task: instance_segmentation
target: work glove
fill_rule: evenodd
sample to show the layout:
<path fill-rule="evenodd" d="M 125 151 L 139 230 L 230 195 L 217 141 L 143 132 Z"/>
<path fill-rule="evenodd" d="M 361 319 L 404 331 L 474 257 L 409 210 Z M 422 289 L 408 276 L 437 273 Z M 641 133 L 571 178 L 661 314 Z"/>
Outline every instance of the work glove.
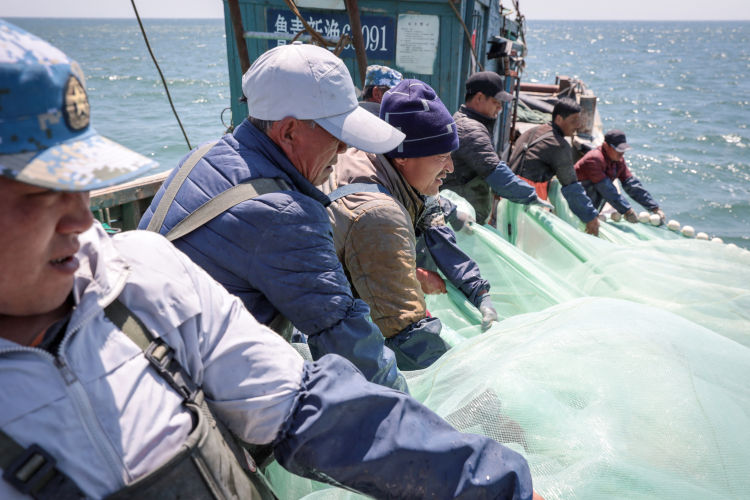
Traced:
<path fill-rule="evenodd" d="M 666 218 L 665 214 L 661 209 L 657 207 L 657 208 L 651 210 L 651 212 L 656 214 L 660 216 L 661 221 L 660 225 L 662 225 L 666 222 Z"/>
<path fill-rule="evenodd" d="M 456 221 L 453 225 L 454 230 L 458 232 L 462 231 L 467 234 L 473 234 L 474 230 L 472 225 L 476 222 L 475 218 L 468 213 L 456 209 L 455 216 Z"/>
<path fill-rule="evenodd" d="M 421 268 L 416 268 L 416 275 L 421 287 L 424 294 L 438 294 L 447 293 L 446 285 L 443 279 L 435 272 Z"/>
<path fill-rule="evenodd" d="M 587 223 L 586 224 L 585 232 L 588 234 L 595 235 L 593 236 L 598 236 L 599 230 L 599 218 L 595 216 L 592 220 Z"/>
<path fill-rule="evenodd" d="M 555 213 L 555 209 L 553 205 L 547 201 L 542 199 L 537 196 L 536 198 L 529 203 L 529 205 L 537 205 L 548 210 L 553 213 Z"/>
<path fill-rule="evenodd" d="M 630 209 L 623 214 L 628 223 L 639 223 L 638 216 L 632 207 Z"/>
<path fill-rule="evenodd" d="M 481 301 L 478 308 L 482 316 L 482 321 L 481 323 L 482 331 L 485 331 L 489 329 L 492 323 L 498 320 L 498 315 L 492 304 L 490 294 L 486 293 L 481 296 Z"/>

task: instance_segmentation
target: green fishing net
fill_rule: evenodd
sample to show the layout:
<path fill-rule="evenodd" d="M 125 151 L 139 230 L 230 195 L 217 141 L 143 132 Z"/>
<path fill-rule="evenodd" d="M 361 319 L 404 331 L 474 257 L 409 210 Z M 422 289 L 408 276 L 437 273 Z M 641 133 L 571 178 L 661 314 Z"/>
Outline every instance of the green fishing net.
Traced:
<path fill-rule="evenodd" d="M 481 332 L 479 314 L 460 292 L 449 286 L 448 294 L 427 296 L 429 311 L 444 322 L 443 336 L 454 348 L 428 369 L 406 373 L 411 393 L 461 431 L 485 434 L 524 454 L 530 465 L 535 489 L 547 499 L 652 498 L 748 498 L 750 487 L 750 252 L 718 243 L 685 238 L 662 227 L 622 222 L 602 223 L 600 239 L 584 234 L 555 188 L 550 195 L 559 215 L 502 201 L 499 207 L 497 229 L 486 226 L 456 236 L 461 247 L 479 263 L 483 276 L 492 283 L 491 295 L 501 320 L 485 332 Z M 360 498 L 356 494 L 296 477 L 274 464 L 265 471 L 281 498 Z M 452 197 L 462 210 L 470 211 L 463 200 Z"/>

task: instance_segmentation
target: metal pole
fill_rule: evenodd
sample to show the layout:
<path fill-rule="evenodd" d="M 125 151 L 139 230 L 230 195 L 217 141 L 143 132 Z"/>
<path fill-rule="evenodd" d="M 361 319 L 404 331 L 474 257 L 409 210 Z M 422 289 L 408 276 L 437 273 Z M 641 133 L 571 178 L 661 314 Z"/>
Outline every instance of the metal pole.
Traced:
<path fill-rule="evenodd" d="M 518 105 L 520 98 L 520 71 L 516 79 L 515 94 L 515 98 L 513 108 L 513 112 L 511 126 L 508 139 L 509 143 L 508 156 L 507 161 L 510 162 L 510 160 L 515 140 L 514 136 L 516 128 L 518 109 Z"/>
<path fill-rule="evenodd" d="M 243 36 L 244 30 L 242 20 L 241 11 L 239 5 L 239 0 L 227 0 L 229 8 L 233 31 L 234 38 L 237 49 L 243 75 L 250 67 L 249 57 L 245 40 Z"/>
<path fill-rule="evenodd" d="M 346 7 L 350 22 L 359 72 L 361 84 L 364 84 L 366 74 L 367 62 L 367 58 L 365 50 L 364 41 L 362 34 L 362 29 L 357 0 L 345 0 Z"/>

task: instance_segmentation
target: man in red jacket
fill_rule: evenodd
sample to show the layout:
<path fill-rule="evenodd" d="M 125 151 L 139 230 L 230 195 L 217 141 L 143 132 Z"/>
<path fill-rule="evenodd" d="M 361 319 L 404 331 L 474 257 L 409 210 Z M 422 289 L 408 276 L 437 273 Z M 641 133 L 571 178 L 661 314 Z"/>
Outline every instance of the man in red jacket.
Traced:
<path fill-rule="evenodd" d="M 596 209 L 600 211 L 604 204 L 608 202 L 631 223 L 638 223 L 638 217 L 630 204 L 614 186 L 613 181 L 619 179 L 626 193 L 650 212 L 658 214 L 664 224 L 665 215 L 653 198 L 640 182 L 630 171 L 624 159 L 624 154 L 630 147 L 627 143 L 625 133 L 617 129 L 608 131 L 605 135 L 605 139 L 601 146 L 590 151 L 575 164 L 576 175 Z"/>

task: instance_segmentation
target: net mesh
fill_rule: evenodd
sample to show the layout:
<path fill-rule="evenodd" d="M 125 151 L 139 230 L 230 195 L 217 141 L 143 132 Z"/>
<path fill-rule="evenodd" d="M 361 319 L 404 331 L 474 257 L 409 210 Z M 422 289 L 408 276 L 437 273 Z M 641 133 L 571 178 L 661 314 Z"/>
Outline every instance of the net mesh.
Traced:
<path fill-rule="evenodd" d="M 479 263 L 482 273 L 492 284 L 491 296 L 502 320 L 481 333 L 479 312 L 451 286 L 448 294 L 427 296 L 429 311 L 444 322 L 443 336 L 454 347 L 427 370 L 406 373 L 411 393 L 461 431 L 484 434 L 522 453 L 529 461 L 535 489 L 547 499 L 650 498 L 748 498 L 750 487 L 750 252 L 725 245 L 687 239 L 667 230 L 640 224 L 603 222 L 600 239 L 583 234 L 577 220 L 570 218 L 563 200 L 553 188 L 551 198 L 560 216 L 502 201 L 496 229 L 477 226 L 472 234 L 458 233 L 459 245 Z M 274 464 L 266 471 L 281 498 L 361 498 L 356 494 L 295 477 Z M 465 201 L 452 198 L 465 211 Z"/>

